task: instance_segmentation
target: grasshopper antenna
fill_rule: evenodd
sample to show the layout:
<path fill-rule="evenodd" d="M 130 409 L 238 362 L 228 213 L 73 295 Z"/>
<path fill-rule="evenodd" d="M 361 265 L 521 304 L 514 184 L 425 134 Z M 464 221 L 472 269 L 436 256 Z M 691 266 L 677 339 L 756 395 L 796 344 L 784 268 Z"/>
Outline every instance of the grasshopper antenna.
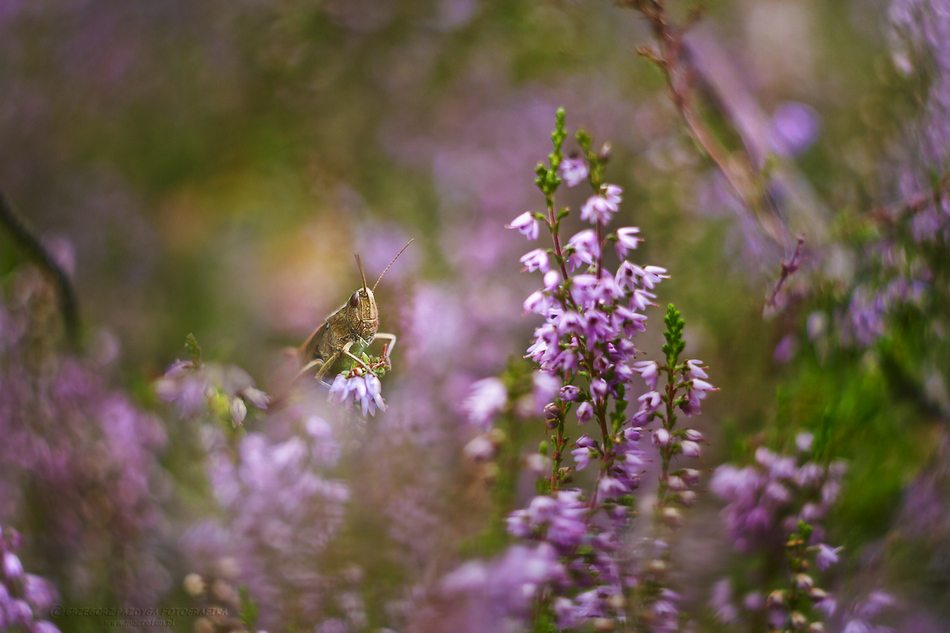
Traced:
<path fill-rule="evenodd" d="M 376 287 L 382 278 L 389 269 L 398 258 L 408 247 L 414 240 L 413 238 L 401 249 L 386 268 L 382 272 L 374 285 L 372 289 L 375 292 Z M 364 281 L 364 288 L 365 286 L 365 279 Z M 361 272 L 362 275 L 362 269 Z"/>
<path fill-rule="evenodd" d="M 358 253 L 355 256 L 357 263 L 358 268 L 361 275 L 362 284 L 365 291 L 367 287 L 365 278 L 361 264 L 360 257 Z M 375 290 L 375 285 L 374 288 Z"/>

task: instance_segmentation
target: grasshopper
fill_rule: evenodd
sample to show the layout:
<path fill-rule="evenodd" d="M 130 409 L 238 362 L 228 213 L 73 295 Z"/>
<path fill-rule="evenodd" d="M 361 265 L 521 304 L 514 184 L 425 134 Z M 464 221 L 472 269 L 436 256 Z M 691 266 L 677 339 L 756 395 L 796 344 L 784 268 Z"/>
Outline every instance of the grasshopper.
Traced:
<path fill-rule="evenodd" d="M 334 367 L 339 365 L 342 372 L 347 362 L 356 363 L 368 371 L 372 370 L 358 356 L 377 337 L 386 339 L 390 342 L 384 347 L 383 355 L 387 362 L 396 342 L 395 334 L 378 332 L 379 321 L 374 292 L 382 277 L 413 240 L 410 240 L 383 271 L 371 290 L 367 285 L 358 253 L 356 258 L 361 277 L 362 287 L 356 290 L 345 304 L 325 319 L 324 323 L 317 328 L 298 351 L 298 359 L 302 367 L 297 377 L 316 369 L 314 377 L 322 381 Z"/>

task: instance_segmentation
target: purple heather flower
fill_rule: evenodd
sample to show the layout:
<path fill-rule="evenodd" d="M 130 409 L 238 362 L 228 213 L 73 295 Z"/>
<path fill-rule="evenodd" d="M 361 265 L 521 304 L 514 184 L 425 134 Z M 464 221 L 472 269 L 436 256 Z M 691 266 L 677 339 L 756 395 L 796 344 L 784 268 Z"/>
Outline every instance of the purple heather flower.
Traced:
<path fill-rule="evenodd" d="M 656 391 L 650 391 L 638 397 L 638 401 L 642 403 L 642 407 L 648 412 L 651 413 L 657 410 L 662 403 L 662 397 L 660 393 Z"/>
<path fill-rule="evenodd" d="M 464 457 L 469 460 L 477 462 L 485 462 L 493 458 L 497 452 L 495 444 L 489 438 L 484 435 L 479 435 L 468 442 L 464 447 L 462 452 Z"/>
<path fill-rule="evenodd" d="M 832 548 L 825 544 L 819 544 L 816 562 L 820 570 L 824 571 L 832 565 L 837 563 L 839 559 L 838 553 L 843 547 Z"/>
<path fill-rule="evenodd" d="M 581 208 L 580 213 L 581 220 L 596 224 L 607 225 L 610 221 L 611 217 L 618 209 L 617 204 L 612 204 L 605 198 L 599 195 L 594 195 L 589 198 Z"/>
<path fill-rule="evenodd" d="M 598 488 L 599 498 L 604 499 L 613 499 L 629 493 L 629 491 L 620 480 L 609 476 L 602 476 L 598 484 Z"/>
<path fill-rule="evenodd" d="M 692 441 L 686 440 L 680 443 L 680 448 L 683 455 L 687 457 L 697 458 L 701 456 L 701 449 L 699 444 Z"/>
<path fill-rule="evenodd" d="M 553 602 L 553 610 L 559 626 L 563 629 L 573 627 L 578 623 L 574 613 L 576 608 L 574 602 L 570 599 L 559 595 Z"/>
<path fill-rule="evenodd" d="M 600 254 L 600 246 L 595 233 L 592 229 L 587 229 L 579 232 L 570 238 L 566 249 L 569 253 L 568 258 L 568 265 L 571 270 L 576 269 L 580 263 L 593 264 L 598 258 Z"/>
<path fill-rule="evenodd" d="M 585 523 L 582 517 L 561 513 L 552 519 L 548 527 L 546 534 L 547 539 L 552 543 L 562 548 L 568 549 L 579 545 L 584 539 L 588 532 L 588 527 Z"/>
<path fill-rule="evenodd" d="M 534 249 L 521 257 L 520 261 L 524 264 L 525 268 L 528 272 L 532 272 L 539 270 L 543 273 L 548 273 L 550 270 L 549 257 L 547 252 L 543 249 Z"/>
<path fill-rule="evenodd" d="M 576 304 L 583 307 L 589 308 L 594 306 L 599 298 L 597 290 L 598 280 L 593 274 L 579 274 L 571 277 L 571 295 Z"/>
<path fill-rule="evenodd" d="M 569 157 L 563 159 L 559 166 L 559 175 L 567 187 L 573 187 L 587 178 L 589 172 L 587 164 L 583 158 L 577 157 Z"/>
<path fill-rule="evenodd" d="M 535 313 L 543 316 L 547 316 L 554 305 L 554 300 L 547 294 L 539 290 L 531 294 L 524 302 L 523 307 L 525 313 Z"/>
<path fill-rule="evenodd" d="M 602 400 L 606 397 L 608 388 L 607 381 L 602 378 L 596 378 L 590 382 L 590 393 L 598 402 Z"/>
<path fill-rule="evenodd" d="M 637 227 L 624 227 L 617 230 L 617 241 L 615 244 L 615 248 L 618 258 L 622 260 L 625 258 L 629 250 L 633 250 L 637 248 L 639 242 L 644 240 L 636 235 L 641 230 Z"/>
<path fill-rule="evenodd" d="M 670 279 L 666 269 L 661 267 L 653 266 L 649 265 L 643 268 L 635 267 L 636 272 L 642 279 L 642 283 L 646 288 L 651 290 L 664 279 Z"/>
<path fill-rule="evenodd" d="M 529 522 L 533 526 L 539 526 L 550 521 L 557 513 L 557 501 L 552 497 L 545 495 L 540 495 L 533 498 L 526 510 Z"/>
<path fill-rule="evenodd" d="M 691 385 L 690 389 L 703 392 L 708 391 L 719 391 L 713 385 L 700 379 L 694 379 L 691 381 Z"/>
<path fill-rule="evenodd" d="M 655 306 L 656 304 L 649 300 L 656 298 L 656 295 L 650 292 L 637 288 L 633 292 L 630 302 L 631 307 L 639 311 L 645 310 L 647 306 Z"/>
<path fill-rule="evenodd" d="M 471 387 L 470 394 L 462 404 L 462 408 L 468 415 L 469 421 L 480 428 L 487 429 L 494 418 L 506 405 L 508 398 L 507 390 L 501 380 L 495 377 L 490 377 L 474 382 Z"/>
<path fill-rule="evenodd" d="M 351 400 L 360 404 L 363 416 L 368 413 L 374 416 L 378 406 L 382 411 L 386 411 L 386 405 L 381 395 L 381 384 L 378 378 L 373 374 L 369 374 L 347 378 L 342 374 L 338 374 L 331 386 L 329 394 L 330 401 L 343 404 Z"/>
<path fill-rule="evenodd" d="M 640 374 L 649 389 L 653 392 L 655 392 L 658 376 L 658 363 L 655 361 L 640 361 L 633 364 L 633 369 Z"/>
<path fill-rule="evenodd" d="M 524 458 L 525 469 L 537 478 L 542 477 L 546 472 L 550 472 L 551 468 L 551 459 L 539 453 L 531 453 Z"/>
<path fill-rule="evenodd" d="M 12 552 L 6 552 L 3 556 L 3 568 L 4 574 L 7 580 L 18 580 L 23 577 L 24 571 L 22 564 L 16 554 Z"/>
<path fill-rule="evenodd" d="M 246 402 L 262 410 L 266 410 L 270 400 L 270 396 L 263 391 L 252 387 L 247 387 L 238 391 L 238 395 L 242 397 Z"/>
<path fill-rule="evenodd" d="M 579 471 L 584 469 L 588 466 L 591 459 L 598 456 L 597 443 L 586 434 L 584 434 L 574 443 L 578 447 L 570 452 L 574 457 L 577 465 L 575 469 Z"/>
<path fill-rule="evenodd" d="M 823 480 L 825 473 L 823 468 L 817 464 L 810 462 L 803 465 L 799 470 L 795 477 L 795 482 L 800 488 L 805 488 L 819 485 Z"/>
<path fill-rule="evenodd" d="M 526 211 L 514 219 L 510 224 L 505 226 L 505 228 L 518 230 L 520 234 L 526 237 L 529 241 L 537 239 L 539 232 L 539 223 L 530 211 Z"/>
<path fill-rule="evenodd" d="M 578 408 L 576 413 L 579 425 L 584 425 L 593 417 L 594 411 L 593 404 L 589 401 L 584 401 Z"/>
<path fill-rule="evenodd" d="M 519 538 L 526 539 L 530 537 L 532 533 L 532 529 L 526 509 L 520 509 L 514 511 L 506 518 L 507 532 L 513 536 Z"/>
<path fill-rule="evenodd" d="M 694 429 L 686 429 L 684 432 L 685 439 L 695 442 L 705 442 L 703 435 L 698 431 Z"/>
<path fill-rule="evenodd" d="M 695 359 L 686 360 L 686 373 L 688 373 L 690 378 L 706 379 L 708 376 L 704 370 L 703 361 Z"/>
<path fill-rule="evenodd" d="M 579 370 L 579 360 L 576 350 L 572 348 L 566 348 L 559 353 L 555 360 L 556 370 L 566 374 L 575 373 Z M 576 345 L 576 339 L 573 339 L 575 343 Z"/>
<path fill-rule="evenodd" d="M 616 330 L 622 330 L 626 336 L 631 338 L 635 337 L 637 333 L 645 331 L 645 323 L 648 317 L 640 313 L 631 310 L 622 305 L 617 305 L 612 314 L 612 327 Z"/>
<path fill-rule="evenodd" d="M 489 572 L 484 562 L 473 560 L 464 563 L 441 578 L 439 585 L 441 590 L 449 594 L 464 593 L 479 590 L 488 584 Z"/>
<path fill-rule="evenodd" d="M 664 447 L 668 445 L 671 439 L 671 435 L 669 431 L 665 428 L 661 428 L 654 431 L 652 439 L 653 444 L 658 447 Z"/>
<path fill-rule="evenodd" d="M 239 397 L 236 397 L 231 401 L 230 412 L 233 427 L 236 428 L 243 425 L 243 422 L 247 414 L 247 408 L 243 399 Z"/>
<path fill-rule="evenodd" d="M 532 377 L 533 389 L 532 393 L 537 411 L 541 412 L 546 405 L 551 402 L 560 391 L 561 383 L 557 377 L 545 371 L 541 370 L 533 373 Z"/>
<path fill-rule="evenodd" d="M 798 451 L 805 452 L 811 449 L 814 437 L 813 434 L 806 432 L 802 432 L 797 435 L 795 440 Z"/>
<path fill-rule="evenodd" d="M 785 102 L 777 108 L 772 118 L 770 134 L 770 143 L 774 151 L 780 154 L 788 156 L 794 156 L 803 152 L 815 142 L 820 132 L 820 117 L 814 109 L 804 104 L 796 102 Z"/>
<path fill-rule="evenodd" d="M 575 401 L 580 393 L 580 388 L 574 385 L 566 385 L 560 388 L 559 395 L 560 399 L 567 402 Z"/>

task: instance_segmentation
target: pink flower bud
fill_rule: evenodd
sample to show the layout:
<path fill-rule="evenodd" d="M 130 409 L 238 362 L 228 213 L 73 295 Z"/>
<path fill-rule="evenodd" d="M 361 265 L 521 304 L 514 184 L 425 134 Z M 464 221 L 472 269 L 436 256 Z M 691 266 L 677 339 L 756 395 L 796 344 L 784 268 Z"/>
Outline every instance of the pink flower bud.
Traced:
<path fill-rule="evenodd" d="M 680 444 L 681 451 L 684 456 L 689 457 L 697 458 L 701 456 L 701 451 L 700 447 L 698 443 L 692 441 L 686 440 Z"/>

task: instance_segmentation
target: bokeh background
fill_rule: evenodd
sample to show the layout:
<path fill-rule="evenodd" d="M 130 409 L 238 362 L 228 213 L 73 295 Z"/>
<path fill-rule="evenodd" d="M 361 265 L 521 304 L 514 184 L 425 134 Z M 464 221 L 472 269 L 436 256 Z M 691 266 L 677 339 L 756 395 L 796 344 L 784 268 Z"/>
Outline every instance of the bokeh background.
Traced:
<path fill-rule="evenodd" d="M 850 478 L 832 531 L 851 557 L 839 580 L 887 587 L 908 604 L 922 605 L 910 630 L 937 631 L 948 622 L 950 520 L 945 469 L 947 402 L 945 235 L 918 254 L 900 244 L 920 244 L 943 229 L 941 223 L 890 233 L 868 219 L 875 210 L 895 208 L 942 176 L 950 137 L 950 27 L 942 1 L 711 0 L 686 41 L 703 74 L 695 89 L 700 114 L 728 149 L 747 151 L 772 179 L 776 217 L 767 222 L 736 200 L 721 175 L 685 134 L 661 73 L 635 50 L 651 42 L 650 26 L 635 12 L 605 1 L 541 2 L 514 0 L 210 0 L 206 2 L 1 0 L 0 10 L 0 186 L 72 275 L 81 308 L 88 394 L 117 394 L 141 426 L 128 427 L 143 452 L 121 463 L 154 465 L 135 503 L 141 511 L 127 533 L 116 536 L 108 525 L 56 527 L 60 504 L 88 504 L 90 492 L 80 487 L 65 497 L 31 478 L 29 461 L 7 469 L 0 524 L 22 530 L 29 569 L 54 580 L 68 605 L 192 604 L 180 585 L 189 568 L 181 535 L 214 510 L 204 473 L 200 432 L 158 401 L 150 384 L 180 357 L 186 335 L 193 332 L 208 359 L 240 365 L 267 391 L 278 393 L 285 348 L 296 346 L 361 283 L 353 255 L 360 252 L 367 279 L 373 281 L 410 238 L 415 240 L 378 285 L 381 330 L 399 334 L 393 372 L 383 384 L 390 410 L 369 421 L 390 434 L 363 442 L 362 473 L 384 480 L 350 492 L 371 507 L 349 545 L 382 586 L 423 586 L 458 562 L 460 541 L 479 528 L 478 511 L 465 509 L 461 403 L 473 380 L 496 374 L 527 347 L 536 321 L 522 315 L 522 302 L 539 281 L 519 272 L 525 240 L 503 226 L 525 210 L 543 210 L 532 170 L 549 152 L 555 109 L 565 107 L 569 129 L 582 128 L 613 147 L 606 179 L 625 189 L 618 224 L 639 226 L 645 239 L 634 259 L 669 269 L 657 303 L 675 303 L 687 320 L 688 356 L 703 358 L 720 393 L 708 404 L 701 427 L 711 441 L 703 465 L 746 459 L 758 444 L 787 449 L 800 429 L 819 435 L 827 457 L 851 460 Z M 702 606 L 730 551 L 721 528 L 682 537 L 708 561 L 683 593 Z M 8 235 L 0 235 L 0 268 L 9 305 L 22 305 L 25 256 Z M 794 234 L 806 237 L 807 265 L 787 282 L 774 309 L 764 304 L 794 246 Z M 410 598 L 402 610 L 371 607 L 368 629 L 413 620 Z M 401 520 L 403 532 L 372 555 L 359 546 Z M 926 282 L 916 303 L 912 291 L 883 291 L 894 278 Z M 660 346 L 659 318 L 638 347 L 656 357 Z M 682 24 L 693 6 L 676 1 L 668 10 Z M 401 456 L 372 470 L 373 450 Z M 720 506 L 709 497 L 696 513 L 713 519 Z M 102 561 L 123 569 L 130 581 L 117 583 Z M 13 398 L 10 378 L 1 397 L 25 407 L 34 400 Z M 103 418 L 95 403 L 73 423 Z M 567 192 L 560 203 L 577 209 L 583 194 Z M 80 617 L 62 630 L 92 630 Z M 413 509 L 384 509 L 390 496 Z M 61 560 L 69 546 L 90 553 Z M 86 405 L 66 404 L 59 421 Z M 81 536 L 67 547 L 63 532 Z M 287 625 L 272 613 L 270 627 Z"/>

